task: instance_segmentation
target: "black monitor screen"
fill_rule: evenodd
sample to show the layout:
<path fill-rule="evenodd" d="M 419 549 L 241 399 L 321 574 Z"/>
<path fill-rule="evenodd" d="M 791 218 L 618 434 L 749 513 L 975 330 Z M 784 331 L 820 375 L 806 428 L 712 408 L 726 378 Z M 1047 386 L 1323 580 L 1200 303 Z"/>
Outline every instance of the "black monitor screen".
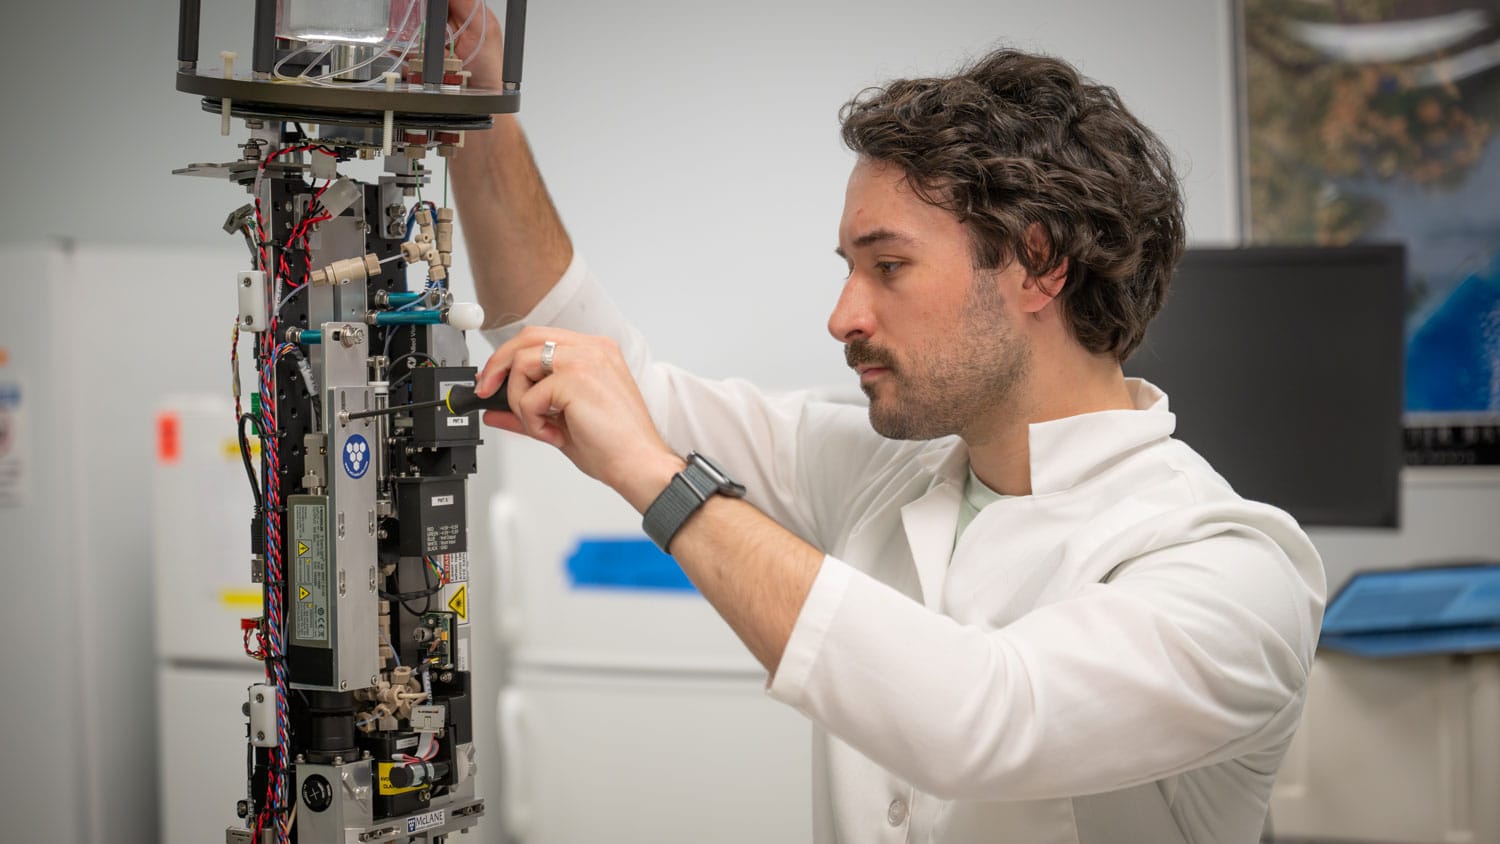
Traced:
<path fill-rule="evenodd" d="M 1396 526 L 1399 472 L 1402 461 L 1404 253 L 1403 246 L 1363 245 L 1352 247 L 1259 247 L 1188 250 L 1176 273 L 1163 311 L 1150 326 L 1144 343 L 1125 364 L 1126 375 L 1142 377 L 1164 390 L 1177 417 L 1177 436 L 1203 455 L 1244 497 L 1282 507 L 1306 526 Z"/>

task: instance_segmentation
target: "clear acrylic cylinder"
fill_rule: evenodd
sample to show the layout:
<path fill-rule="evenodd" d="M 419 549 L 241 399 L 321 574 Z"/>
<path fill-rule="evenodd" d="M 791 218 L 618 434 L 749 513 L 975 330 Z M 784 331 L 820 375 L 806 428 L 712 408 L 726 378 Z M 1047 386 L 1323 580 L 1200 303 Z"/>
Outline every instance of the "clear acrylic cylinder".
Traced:
<path fill-rule="evenodd" d="M 375 44 L 385 41 L 392 28 L 392 0 L 279 0 L 277 37 L 313 42 L 328 42 L 352 44 Z"/>

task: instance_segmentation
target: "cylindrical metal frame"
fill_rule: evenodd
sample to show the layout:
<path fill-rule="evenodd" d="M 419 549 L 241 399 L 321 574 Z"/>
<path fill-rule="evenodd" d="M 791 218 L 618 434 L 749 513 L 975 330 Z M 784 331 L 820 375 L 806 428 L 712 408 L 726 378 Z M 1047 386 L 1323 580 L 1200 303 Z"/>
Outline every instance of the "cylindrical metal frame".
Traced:
<path fill-rule="evenodd" d="M 195 69 L 198 60 L 201 12 L 200 0 L 180 0 L 179 13 L 178 46 L 179 69 Z"/>
<path fill-rule="evenodd" d="M 447 0 L 427 0 L 425 36 L 424 40 L 422 80 L 424 88 L 428 91 L 437 91 L 441 89 L 444 75 L 444 51 L 449 4 Z"/>
<path fill-rule="evenodd" d="M 527 0 L 507 0 L 502 77 L 503 86 L 506 91 L 518 91 L 521 85 Z"/>
<path fill-rule="evenodd" d="M 275 60 L 277 0 L 255 0 L 254 26 L 252 50 L 252 71 L 266 79 L 271 75 Z"/>

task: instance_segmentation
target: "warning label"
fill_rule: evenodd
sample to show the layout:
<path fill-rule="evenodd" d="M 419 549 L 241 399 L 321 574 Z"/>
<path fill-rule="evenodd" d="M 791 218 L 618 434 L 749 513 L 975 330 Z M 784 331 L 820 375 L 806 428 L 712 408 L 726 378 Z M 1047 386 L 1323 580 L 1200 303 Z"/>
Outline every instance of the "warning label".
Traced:
<path fill-rule="evenodd" d="M 460 552 L 441 556 L 437 558 L 445 573 L 445 586 L 442 593 L 443 606 L 454 613 L 460 625 L 469 623 L 468 602 L 469 559 L 467 553 Z"/>
<path fill-rule="evenodd" d="M 446 606 L 456 614 L 460 623 L 464 623 L 468 621 L 467 609 L 467 584 L 459 584 L 456 589 L 446 602 Z"/>
<path fill-rule="evenodd" d="M 293 496 L 289 501 L 292 518 L 292 535 L 297 555 L 292 568 L 296 599 L 292 607 L 292 643 L 302 646 L 324 648 L 330 647 L 331 603 L 331 580 L 328 553 L 326 498 L 314 496 Z"/>
<path fill-rule="evenodd" d="M 442 555 L 441 561 L 445 572 L 445 580 L 450 583 L 465 582 L 469 581 L 469 562 L 466 552 Z"/>

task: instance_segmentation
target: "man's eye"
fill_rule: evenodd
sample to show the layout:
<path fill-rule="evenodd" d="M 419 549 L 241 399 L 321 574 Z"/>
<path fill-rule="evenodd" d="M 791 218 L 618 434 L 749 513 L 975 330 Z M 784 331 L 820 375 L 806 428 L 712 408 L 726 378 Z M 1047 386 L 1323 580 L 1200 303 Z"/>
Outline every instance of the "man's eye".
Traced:
<path fill-rule="evenodd" d="M 881 261 L 874 265 L 877 272 L 883 276 L 888 276 L 892 274 L 901 266 L 901 262 L 891 261 Z"/>

